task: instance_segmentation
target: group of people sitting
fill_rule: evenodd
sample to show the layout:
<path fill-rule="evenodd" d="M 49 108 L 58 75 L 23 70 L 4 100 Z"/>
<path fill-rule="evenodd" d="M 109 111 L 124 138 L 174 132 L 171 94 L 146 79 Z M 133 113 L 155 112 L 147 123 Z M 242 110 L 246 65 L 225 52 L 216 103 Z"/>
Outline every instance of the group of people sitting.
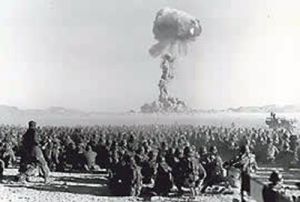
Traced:
<path fill-rule="evenodd" d="M 287 131 L 250 128 L 179 125 L 144 125 L 122 126 L 100 126 L 56 127 L 51 126 L 37 127 L 35 122 L 30 122 L 28 129 L 18 126 L 10 126 L 4 125 L 0 126 L 0 149 L 1 169 L 8 167 L 16 162 L 16 156 L 21 157 L 19 181 L 26 181 L 36 167 L 41 167 L 40 172 L 48 183 L 50 171 L 79 171 L 96 172 L 100 169 L 106 169 L 109 173 L 109 185 L 111 192 L 117 195 L 139 195 L 144 191 L 150 194 L 159 195 L 167 195 L 174 190 L 181 194 L 186 187 L 195 195 L 197 191 L 205 192 L 207 188 L 213 185 L 223 183 L 227 187 L 226 169 L 233 166 L 240 168 L 242 175 L 242 189 L 249 191 L 249 173 L 257 168 L 256 161 L 282 164 L 290 166 L 290 162 L 299 163 L 300 151 L 297 136 L 290 135 Z"/>

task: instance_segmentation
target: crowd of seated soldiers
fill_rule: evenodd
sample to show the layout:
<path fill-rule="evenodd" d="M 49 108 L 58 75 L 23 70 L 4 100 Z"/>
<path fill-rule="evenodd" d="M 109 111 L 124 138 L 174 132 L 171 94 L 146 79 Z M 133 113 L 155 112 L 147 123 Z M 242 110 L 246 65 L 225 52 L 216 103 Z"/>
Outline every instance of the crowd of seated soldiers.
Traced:
<path fill-rule="evenodd" d="M 193 193 L 197 191 L 196 187 L 202 187 L 201 191 L 204 192 L 206 187 L 217 183 L 224 182 L 225 175 L 223 166 L 223 162 L 231 159 L 238 155 L 240 146 L 246 144 L 255 155 L 258 163 L 266 162 L 281 165 L 287 168 L 293 164 L 297 166 L 300 160 L 300 146 L 296 135 L 292 135 L 284 130 L 272 130 L 260 128 L 225 127 L 182 125 L 138 125 L 126 126 L 94 126 L 60 127 L 46 126 L 37 128 L 41 139 L 40 145 L 51 171 L 99 171 L 100 167 L 109 171 L 109 186 L 115 195 L 140 195 L 142 186 L 149 185 L 149 193 L 159 195 L 167 195 L 175 187 L 179 194 L 183 188 L 189 188 Z M 26 127 L 3 125 L 0 128 L 0 156 L 2 167 L 8 167 L 14 164 L 21 148 L 22 135 L 26 132 Z"/>

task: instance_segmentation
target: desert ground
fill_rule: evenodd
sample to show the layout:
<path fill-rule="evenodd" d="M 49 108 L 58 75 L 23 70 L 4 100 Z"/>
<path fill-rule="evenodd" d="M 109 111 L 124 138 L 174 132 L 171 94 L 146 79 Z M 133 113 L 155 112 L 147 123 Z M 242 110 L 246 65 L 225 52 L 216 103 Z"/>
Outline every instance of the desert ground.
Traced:
<path fill-rule="evenodd" d="M 141 201 L 194 201 L 213 202 L 232 202 L 234 199 L 239 200 L 239 195 L 238 193 L 227 195 L 207 194 L 191 198 L 189 195 L 178 198 L 174 197 L 157 197 L 147 198 L 125 197 L 115 197 L 110 195 L 109 190 L 106 184 L 107 180 L 107 176 L 105 172 L 96 174 L 84 173 L 61 173 L 55 172 L 51 173 L 51 183 L 44 185 L 41 177 L 33 177 L 25 184 L 18 183 L 14 182 L 15 175 L 17 174 L 17 169 L 7 169 L 4 174 L 6 177 L 0 185 L 0 202 L 33 202 L 37 201 L 44 202 L 81 202 L 104 201 L 126 202 Z"/>
<path fill-rule="evenodd" d="M 181 197 L 153 197 L 149 198 L 125 197 L 119 197 L 111 196 L 107 184 L 107 175 L 104 170 L 98 173 L 67 173 L 51 172 L 51 182 L 48 184 L 43 184 L 43 179 L 37 176 L 31 177 L 30 182 L 25 183 L 18 183 L 14 181 L 15 177 L 18 173 L 17 169 L 6 169 L 4 173 L 5 177 L 0 186 L 0 202 L 31 202 L 35 201 L 48 202 L 76 202 L 107 201 L 118 202 L 151 201 L 155 202 L 162 201 L 166 202 L 181 201 L 219 202 L 228 202 L 239 201 L 240 197 L 238 189 L 233 189 L 233 194 L 219 194 L 211 193 L 203 194 L 193 198 L 187 194 Z M 300 192 L 294 184 L 299 181 L 300 177 L 300 169 L 293 169 L 286 171 L 280 168 L 279 169 L 284 175 L 284 183 L 287 193 L 299 196 Z M 253 177 L 260 183 L 256 185 L 252 194 L 254 195 L 253 200 L 261 201 L 261 192 L 262 184 L 268 181 L 267 179 L 274 168 L 261 165 L 258 171 Z"/>

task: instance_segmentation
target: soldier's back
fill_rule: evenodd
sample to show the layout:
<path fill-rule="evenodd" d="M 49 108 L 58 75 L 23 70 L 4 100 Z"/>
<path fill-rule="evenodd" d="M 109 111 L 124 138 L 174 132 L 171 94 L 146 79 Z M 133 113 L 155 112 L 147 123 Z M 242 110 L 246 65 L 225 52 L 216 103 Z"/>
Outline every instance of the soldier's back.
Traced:
<path fill-rule="evenodd" d="M 280 187 L 277 185 L 275 186 L 271 184 L 267 185 L 266 184 L 263 188 L 262 194 L 263 196 L 263 201 L 266 202 L 275 202 L 279 201 L 279 191 L 281 187 Z"/>

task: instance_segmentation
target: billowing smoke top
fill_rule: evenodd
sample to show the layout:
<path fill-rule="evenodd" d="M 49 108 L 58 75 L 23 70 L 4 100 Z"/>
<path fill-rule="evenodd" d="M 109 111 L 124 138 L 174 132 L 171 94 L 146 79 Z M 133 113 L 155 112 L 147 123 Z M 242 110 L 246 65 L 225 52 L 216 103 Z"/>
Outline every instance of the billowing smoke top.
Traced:
<path fill-rule="evenodd" d="M 150 48 L 149 53 L 154 57 L 161 56 L 161 65 L 160 65 L 162 72 L 161 77 L 158 84 L 159 90 L 159 95 L 158 100 L 153 102 L 150 104 L 144 104 L 141 108 L 141 112 L 147 113 L 164 112 L 187 112 L 189 109 L 184 101 L 178 98 L 171 95 L 168 88 L 170 83 L 174 78 L 175 76 L 174 72 L 175 68 L 175 61 L 178 55 L 185 55 L 187 52 L 187 48 L 188 42 L 195 40 L 199 36 L 201 32 L 201 27 L 198 20 L 190 15 L 184 12 L 175 9 L 166 8 L 159 10 L 154 21 L 153 31 L 155 39 L 159 41 Z"/>
<path fill-rule="evenodd" d="M 193 40 L 200 35 L 201 31 L 201 27 L 198 19 L 184 12 L 175 9 L 167 8 L 163 8 L 157 12 L 153 27 L 153 33 L 155 38 L 159 43 L 155 44 L 150 48 L 149 53 L 154 57 L 164 54 L 165 51 L 170 52 L 174 55 L 179 54 L 186 54 L 187 44 L 188 42 Z"/>

